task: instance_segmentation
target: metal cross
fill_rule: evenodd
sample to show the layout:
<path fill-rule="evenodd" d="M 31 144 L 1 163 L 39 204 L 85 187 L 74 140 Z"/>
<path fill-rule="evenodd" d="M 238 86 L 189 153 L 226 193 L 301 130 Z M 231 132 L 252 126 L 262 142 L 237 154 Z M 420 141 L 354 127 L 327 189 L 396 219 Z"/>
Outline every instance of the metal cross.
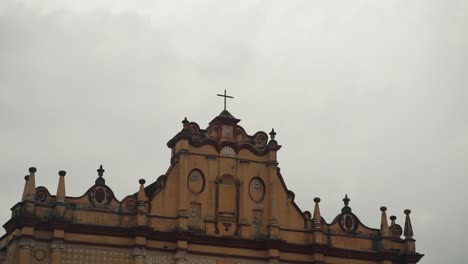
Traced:
<path fill-rule="evenodd" d="M 224 95 L 222 94 L 217 94 L 217 96 L 224 97 L 224 110 L 226 110 L 226 98 L 235 98 L 232 96 L 228 96 L 226 93 L 226 88 L 224 91 Z"/>

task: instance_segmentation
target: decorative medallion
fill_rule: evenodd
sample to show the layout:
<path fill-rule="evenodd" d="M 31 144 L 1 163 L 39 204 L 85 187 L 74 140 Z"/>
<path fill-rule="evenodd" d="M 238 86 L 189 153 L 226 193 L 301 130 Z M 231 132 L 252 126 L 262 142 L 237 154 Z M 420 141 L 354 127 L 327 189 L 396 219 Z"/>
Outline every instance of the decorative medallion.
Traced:
<path fill-rule="evenodd" d="M 45 250 L 42 249 L 38 249 L 34 251 L 34 257 L 37 261 L 41 261 L 45 259 L 46 258 L 46 254 Z"/>
<path fill-rule="evenodd" d="M 402 227 L 400 225 L 396 224 L 390 226 L 390 231 L 393 237 L 396 238 L 400 238 L 403 233 Z"/>
<path fill-rule="evenodd" d="M 193 193 L 197 194 L 202 192 L 204 188 L 205 184 L 205 181 L 203 173 L 199 170 L 197 169 L 195 169 L 191 171 L 187 179 L 187 183 L 189 190 Z"/>
<path fill-rule="evenodd" d="M 95 185 L 88 194 L 88 196 L 90 200 L 94 206 L 104 206 L 111 202 L 112 197 L 112 193 L 110 189 L 105 186 Z"/>
<path fill-rule="evenodd" d="M 251 199 L 255 202 L 260 202 L 264 199 L 265 191 L 265 187 L 264 183 L 262 179 L 258 177 L 254 177 L 250 182 L 249 187 L 249 194 Z"/>
<path fill-rule="evenodd" d="M 255 146 L 260 149 L 264 148 L 267 142 L 267 135 L 261 132 L 257 134 L 255 138 Z"/>
<path fill-rule="evenodd" d="M 351 231 L 355 231 L 357 227 L 357 219 L 351 214 L 343 214 L 340 218 L 340 225 L 343 230 L 347 232 Z"/>
<path fill-rule="evenodd" d="M 224 146 L 221 150 L 221 152 L 220 150 L 221 155 L 228 156 L 235 156 L 236 154 L 235 150 L 231 147 L 227 146 Z"/>
<path fill-rule="evenodd" d="M 135 198 L 131 197 L 127 199 L 126 200 L 125 205 L 127 209 L 131 210 L 135 210 L 137 206 L 137 200 Z"/>

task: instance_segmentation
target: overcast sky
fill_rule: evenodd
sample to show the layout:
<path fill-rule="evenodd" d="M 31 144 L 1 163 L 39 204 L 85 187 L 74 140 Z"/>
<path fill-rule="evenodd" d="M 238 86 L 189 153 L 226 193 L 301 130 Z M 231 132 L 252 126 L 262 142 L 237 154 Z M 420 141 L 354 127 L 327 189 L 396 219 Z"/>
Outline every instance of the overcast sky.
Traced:
<path fill-rule="evenodd" d="M 138 190 L 138 179 L 145 178 L 151 182 L 168 169 L 170 153 L 165 143 L 181 129 L 181 120 L 186 117 L 204 127 L 222 110 L 222 99 L 215 96 L 225 89 L 236 98 L 228 102 L 228 109 L 250 134 L 275 128 L 278 142 L 284 146 L 277 156 L 286 185 L 296 194 L 296 201 L 303 211 L 313 209 L 313 197 L 321 197 L 322 216 L 329 222 L 341 211 L 343 194 L 349 195 L 354 212 L 367 226 L 380 227 L 380 206 L 387 205 L 389 215 L 396 214 L 399 225 L 404 223 L 403 209 L 411 208 L 417 251 L 426 255 L 420 263 L 466 263 L 466 243 L 468 148 L 468 1 L 421 0 L 227 1 L 31 1 L 1 0 L 0 5 L 0 176 L 0 223 L 9 220 L 9 208 L 19 201 L 28 167 L 37 166 L 36 184 L 46 186 L 55 195 L 59 170 L 66 170 L 67 195 L 81 196 L 94 182 L 99 164 L 104 165 L 106 182 L 120 199 Z"/>

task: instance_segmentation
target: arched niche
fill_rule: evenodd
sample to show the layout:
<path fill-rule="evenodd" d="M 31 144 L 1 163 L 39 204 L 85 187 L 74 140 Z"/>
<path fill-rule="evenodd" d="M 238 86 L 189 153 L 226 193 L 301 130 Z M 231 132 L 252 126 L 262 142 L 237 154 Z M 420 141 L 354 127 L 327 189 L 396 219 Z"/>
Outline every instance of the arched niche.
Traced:
<path fill-rule="evenodd" d="M 225 174 L 217 178 L 216 183 L 216 223 L 217 221 L 216 229 L 216 233 L 224 235 L 235 235 L 237 232 L 239 220 L 239 191 L 240 183 L 234 176 L 229 174 Z"/>

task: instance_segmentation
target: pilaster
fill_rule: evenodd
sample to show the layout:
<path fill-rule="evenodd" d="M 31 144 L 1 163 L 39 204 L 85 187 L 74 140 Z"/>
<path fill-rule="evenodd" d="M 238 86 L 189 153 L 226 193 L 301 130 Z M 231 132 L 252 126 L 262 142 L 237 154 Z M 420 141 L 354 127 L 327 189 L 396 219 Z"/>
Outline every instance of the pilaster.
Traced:
<path fill-rule="evenodd" d="M 31 264 L 32 262 L 32 249 L 34 248 L 35 242 L 33 239 L 29 238 L 22 238 L 19 243 L 19 249 L 18 260 L 19 260 L 18 264 Z"/>
<path fill-rule="evenodd" d="M 62 253 L 64 249 L 64 244 L 63 240 L 59 239 L 54 239 L 51 244 L 50 247 L 50 264 L 61 264 L 62 262 Z"/>

